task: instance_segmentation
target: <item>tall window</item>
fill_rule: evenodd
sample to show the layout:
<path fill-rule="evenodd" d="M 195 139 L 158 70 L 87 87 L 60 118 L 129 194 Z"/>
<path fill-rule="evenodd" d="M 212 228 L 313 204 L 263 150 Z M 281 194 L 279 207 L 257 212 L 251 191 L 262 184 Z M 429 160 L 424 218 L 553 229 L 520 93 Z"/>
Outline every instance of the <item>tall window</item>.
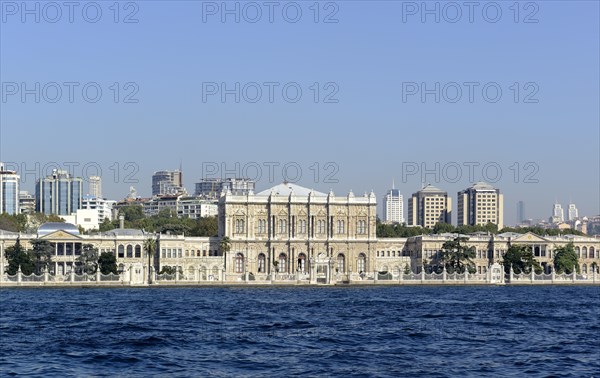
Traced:
<path fill-rule="evenodd" d="M 300 253 L 298 257 L 298 270 L 303 273 L 307 272 L 306 271 L 306 256 L 304 253 Z"/>
<path fill-rule="evenodd" d="M 238 234 L 243 234 L 245 229 L 245 221 L 242 219 L 239 219 L 235 220 L 235 233 Z"/>
<path fill-rule="evenodd" d="M 243 273 L 244 269 L 244 258 L 243 254 L 239 253 L 237 253 L 235 259 L 235 272 L 238 273 Z"/>
<path fill-rule="evenodd" d="M 279 272 L 286 272 L 286 262 L 287 258 L 286 254 L 282 253 L 279 256 L 279 265 L 278 263 Z"/>
<path fill-rule="evenodd" d="M 123 258 L 124 256 L 124 247 L 123 245 L 119 245 L 118 248 L 118 256 L 119 258 Z"/>
<path fill-rule="evenodd" d="M 340 234 L 344 234 L 345 232 L 345 222 L 342 220 L 338 220 L 337 223 L 337 233 Z"/>
<path fill-rule="evenodd" d="M 258 221 L 258 234 L 262 234 L 266 233 L 266 220 L 262 219 L 261 219 L 259 220 Z"/>
<path fill-rule="evenodd" d="M 338 254 L 337 261 L 337 269 L 339 273 L 341 273 L 345 272 L 345 256 L 342 254 Z"/>
<path fill-rule="evenodd" d="M 258 257 L 258 273 L 265 273 L 266 271 L 265 266 L 266 268 L 266 259 L 264 254 L 262 252 Z"/>
<path fill-rule="evenodd" d="M 359 220 L 357 226 L 357 233 L 362 235 L 365 234 L 366 234 L 366 221 L 364 220 Z"/>
<path fill-rule="evenodd" d="M 317 225 L 317 232 L 318 234 L 322 234 L 325 233 L 325 221 L 323 220 L 318 220 Z"/>
<path fill-rule="evenodd" d="M 280 221 L 279 219 L 279 233 L 281 234 L 285 234 L 287 229 L 287 222 L 285 220 L 281 219 Z"/>
<path fill-rule="evenodd" d="M 359 273 L 367 271 L 366 270 L 366 257 L 364 253 L 360 253 L 358 257 L 357 266 L 357 270 Z"/>
<path fill-rule="evenodd" d="M 141 247 L 140 245 L 136 245 L 135 248 L 135 256 L 136 258 L 140 258 L 141 256 Z"/>
<path fill-rule="evenodd" d="M 307 226 L 306 220 L 300 220 L 299 223 L 299 233 L 302 234 L 306 234 L 306 224 Z"/>
<path fill-rule="evenodd" d="M 133 247 L 131 245 L 127 245 L 127 256 L 128 258 L 132 258 L 133 256 Z"/>

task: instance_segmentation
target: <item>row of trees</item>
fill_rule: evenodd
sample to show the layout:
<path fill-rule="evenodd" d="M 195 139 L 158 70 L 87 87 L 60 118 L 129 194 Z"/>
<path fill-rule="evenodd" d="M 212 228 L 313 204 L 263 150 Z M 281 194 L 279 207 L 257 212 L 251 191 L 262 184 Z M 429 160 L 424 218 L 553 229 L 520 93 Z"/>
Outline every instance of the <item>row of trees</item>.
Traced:
<path fill-rule="evenodd" d="M 13 275 L 17 273 L 20 267 L 22 274 L 29 275 L 33 273 L 40 275 L 49 270 L 54 252 L 54 246 L 46 240 L 35 239 L 31 241 L 32 248 L 28 251 L 22 246 L 18 238 L 14 246 L 6 248 L 5 254 L 8 264 L 7 273 Z M 79 274 L 95 274 L 99 268 L 102 274 L 117 274 L 116 257 L 111 253 L 106 252 L 99 254 L 97 249 L 91 244 L 83 244 L 81 255 L 77 258 L 75 266 L 75 272 Z"/>
<path fill-rule="evenodd" d="M 475 247 L 466 245 L 468 238 L 464 237 L 459 237 L 453 240 L 445 242 L 439 255 L 426 265 L 433 271 L 440 274 L 445 268 L 448 273 L 463 273 L 467 271 L 470 273 L 476 273 L 474 260 L 476 256 L 476 251 Z M 515 274 L 525 273 L 529 274 L 532 270 L 537 274 L 543 273 L 543 269 L 539 262 L 536 260 L 531 247 L 523 245 L 511 245 L 503 257 L 502 265 L 504 266 L 505 273 L 510 273 L 511 267 Z M 566 245 L 555 249 L 553 263 L 554 269 L 556 273 L 565 273 L 570 274 L 575 270 L 580 273 L 578 258 L 572 242 Z M 597 270 L 597 264 L 593 263 L 592 268 Z"/>
<path fill-rule="evenodd" d="M 530 232 L 540 235 L 550 235 L 555 236 L 561 234 L 586 235 L 581 232 L 573 229 L 565 229 L 561 230 L 555 229 L 546 229 L 539 227 L 523 227 L 517 228 L 505 227 L 499 230 L 496 224 L 490 223 L 483 225 L 477 225 L 473 226 L 467 225 L 456 226 L 446 223 L 437 223 L 433 228 L 415 227 L 410 227 L 405 224 L 384 224 L 377 218 L 377 236 L 382 238 L 393 237 L 407 237 L 416 236 L 424 234 L 433 234 L 452 233 L 469 234 L 477 232 L 484 232 L 494 234 L 509 232 L 513 232 L 522 234 Z"/>
<path fill-rule="evenodd" d="M 123 207 L 119 209 L 119 216 L 124 216 L 125 224 L 126 228 L 142 229 L 153 233 L 158 232 L 165 233 L 170 232 L 174 234 L 183 234 L 191 236 L 206 237 L 218 236 L 218 224 L 216 216 L 210 217 L 204 217 L 197 220 L 189 218 L 180 218 L 174 210 L 166 208 L 160 211 L 158 215 L 147 217 L 144 215 L 142 206 L 137 205 Z M 105 232 L 119 227 L 119 220 L 117 219 L 112 221 L 106 220 L 100 225 L 99 231 Z"/>

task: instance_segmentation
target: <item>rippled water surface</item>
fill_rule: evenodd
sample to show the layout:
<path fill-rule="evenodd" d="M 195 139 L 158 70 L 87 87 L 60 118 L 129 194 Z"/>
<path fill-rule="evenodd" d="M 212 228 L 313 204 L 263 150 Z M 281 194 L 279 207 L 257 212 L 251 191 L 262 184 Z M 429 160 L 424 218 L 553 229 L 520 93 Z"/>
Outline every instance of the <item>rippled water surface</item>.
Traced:
<path fill-rule="evenodd" d="M 103 376 L 274 376 L 297 375 L 322 376 L 531 376 L 600 377 L 600 287 L 560 287 L 395 287 L 327 288 L 323 287 L 259 288 L 0 289 L 0 374 Z"/>

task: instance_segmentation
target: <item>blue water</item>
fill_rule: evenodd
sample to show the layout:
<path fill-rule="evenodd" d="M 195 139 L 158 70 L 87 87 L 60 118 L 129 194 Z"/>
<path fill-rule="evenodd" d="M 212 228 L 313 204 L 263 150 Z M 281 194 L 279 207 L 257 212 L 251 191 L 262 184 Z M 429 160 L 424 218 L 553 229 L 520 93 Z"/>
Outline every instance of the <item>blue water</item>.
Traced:
<path fill-rule="evenodd" d="M 297 375 L 320 376 L 434 376 L 529 376 L 600 377 L 600 287 L 559 287 L 395 287 L 327 288 L 321 287 L 273 288 L 29 289 L 0 289 L 0 375 L 22 374 L 44 376 L 280 376 Z"/>

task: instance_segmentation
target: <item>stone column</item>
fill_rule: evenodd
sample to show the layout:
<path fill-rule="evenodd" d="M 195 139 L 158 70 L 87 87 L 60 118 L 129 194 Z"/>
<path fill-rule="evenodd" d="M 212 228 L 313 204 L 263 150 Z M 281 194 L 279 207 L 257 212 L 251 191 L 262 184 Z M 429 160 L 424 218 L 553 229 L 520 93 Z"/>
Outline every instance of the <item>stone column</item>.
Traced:
<path fill-rule="evenodd" d="M 22 274 L 21 267 L 20 264 L 17 272 L 17 282 L 20 283 L 22 282 Z"/>
<path fill-rule="evenodd" d="M 535 271 L 532 265 L 531 270 L 530 280 L 533 284 L 535 277 Z"/>
<path fill-rule="evenodd" d="M 75 273 L 74 266 L 71 267 L 70 276 L 70 281 L 72 284 L 75 280 Z"/>
<path fill-rule="evenodd" d="M 175 275 L 175 281 L 178 282 L 180 278 L 179 274 L 179 270 L 177 266 L 175 269 L 176 270 Z"/>
<path fill-rule="evenodd" d="M 45 270 L 44 275 L 44 281 L 46 284 L 49 280 L 49 274 L 48 270 Z"/>
<path fill-rule="evenodd" d="M 555 271 L 555 270 L 556 269 L 552 268 L 551 275 L 551 282 L 554 283 L 555 281 L 556 276 Z"/>
<path fill-rule="evenodd" d="M 421 273 L 421 283 L 424 283 L 425 279 L 425 271 L 424 266 L 422 266 Z"/>
<path fill-rule="evenodd" d="M 576 266 L 574 266 L 573 271 L 572 281 L 575 282 L 576 282 Z"/>
<path fill-rule="evenodd" d="M 101 272 L 99 268 L 98 268 L 96 272 L 96 281 L 97 283 L 100 282 L 101 278 Z"/>
<path fill-rule="evenodd" d="M 443 275 L 442 279 L 443 277 L 443 282 L 445 283 L 447 279 L 447 271 L 445 266 L 444 264 L 443 271 Z"/>
<path fill-rule="evenodd" d="M 513 277 L 514 271 L 512 265 L 510 266 L 509 277 L 509 283 L 512 283 L 513 281 Z"/>
<path fill-rule="evenodd" d="M 465 283 L 469 281 L 469 273 L 468 269 L 469 268 L 465 269 L 464 276 L 464 281 Z"/>

